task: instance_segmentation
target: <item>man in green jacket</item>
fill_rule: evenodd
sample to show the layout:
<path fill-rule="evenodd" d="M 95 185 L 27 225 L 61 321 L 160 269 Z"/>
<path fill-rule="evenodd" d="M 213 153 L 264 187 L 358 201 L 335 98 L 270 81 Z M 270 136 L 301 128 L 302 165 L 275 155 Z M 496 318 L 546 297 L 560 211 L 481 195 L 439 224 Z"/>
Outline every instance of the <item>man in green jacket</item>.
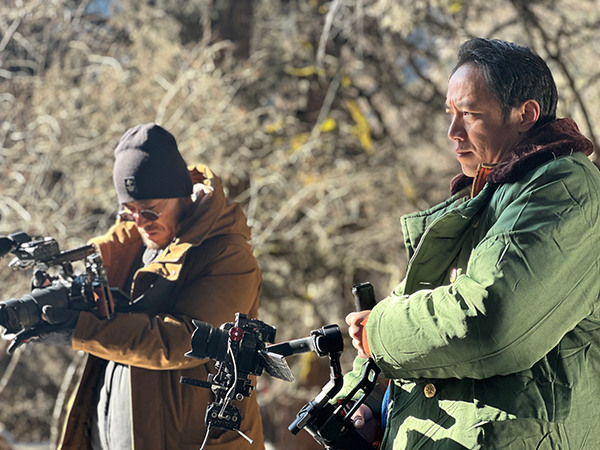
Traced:
<path fill-rule="evenodd" d="M 402 227 L 409 259 L 405 280 L 371 311 L 350 314 L 347 318 L 350 334 L 359 354 L 354 371 L 346 375 L 344 394 L 354 385 L 366 358 L 372 358 L 391 381 L 382 419 L 385 428 L 381 449 L 549 449 L 600 450 L 600 171 L 587 159 L 594 147 L 581 133 L 571 119 L 556 119 L 557 90 L 547 64 L 527 48 L 497 40 L 473 39 L 462 44 L 449 82 L 446 107 L 451 120 L 448 136 L 453 141 L 463 173 L 452 181 L 452 198 L 428 210 L 403 216 Z M 354 417 L 355 426 L 371 441 L 372 412 L 363 405 Z"/>

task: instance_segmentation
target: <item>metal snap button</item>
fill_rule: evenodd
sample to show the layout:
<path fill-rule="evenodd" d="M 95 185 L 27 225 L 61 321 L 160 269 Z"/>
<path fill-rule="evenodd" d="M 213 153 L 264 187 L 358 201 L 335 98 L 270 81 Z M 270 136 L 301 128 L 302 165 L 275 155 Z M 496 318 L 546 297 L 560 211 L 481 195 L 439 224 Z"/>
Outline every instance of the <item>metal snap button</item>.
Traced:
<path fill-rule="evenodd" d="M 436 388 L 433 383 L 429 383 L 425 385 L 424 390 L 424 394 L 426 398 L 431 398 L 435 396 L 436 392 Z"/>

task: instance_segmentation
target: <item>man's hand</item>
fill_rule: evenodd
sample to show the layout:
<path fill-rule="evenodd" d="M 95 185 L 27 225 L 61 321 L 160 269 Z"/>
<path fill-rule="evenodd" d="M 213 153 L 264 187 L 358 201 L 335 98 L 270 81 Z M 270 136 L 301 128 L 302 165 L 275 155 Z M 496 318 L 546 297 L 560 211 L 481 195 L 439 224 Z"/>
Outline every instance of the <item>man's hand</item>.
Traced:
<path fill-rule="evenodd" d="M 365 439 L 368 443 L 372 443 L 376 440 L 379 424 L 378 420 L 374 417 L 373 412 L 369 407 L 363 404 L 358 409 L 352 416 L 352 420 L 355 428 L 358 434 Z"/>
<path fill-rule="evenodd" d="M 34 342 L 38 342 L 51 345 L 66 346 L 70 347 L 74 331 L 80 312 L 70 309 L 57 307 L 53 307 L 49 305 L 45 305 L 42 309 L 42 319 L 53 327 L 41 332 L 30 341 Z"/>
<path fill-rule="evenodd" d="M 364 327 L 363 322 L 368 316 L 371 311 L 369 310 L 367 311 L 363 311 L 351 313 L 347 316 L 345 320 L 349 328 L 349 334 L 352 339 L 352 344 L 358 351 L 358 355 L 363 358 L 369 358 L 369 356 L 365 350 L 363 343 L 363 329 Z"/>
<path fill-rule="evenodd" d="M 54 307 L 50 305 L 46 305 L 42 307 L 42 319 L 48 323 L 52 325 L 62 325 L 66 327 L 73 328 L 76 324 L 77 320 L 79 316 L 79 311 L 74 310 L 66 308 Z"/>

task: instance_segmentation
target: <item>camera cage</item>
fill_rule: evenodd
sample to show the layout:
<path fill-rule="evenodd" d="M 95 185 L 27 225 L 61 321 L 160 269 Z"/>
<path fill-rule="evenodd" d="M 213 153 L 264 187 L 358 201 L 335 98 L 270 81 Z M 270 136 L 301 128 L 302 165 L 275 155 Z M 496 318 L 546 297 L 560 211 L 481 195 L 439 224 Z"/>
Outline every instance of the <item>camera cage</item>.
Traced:
<path fill-rule="evenodd" d="M 51 291 L 58 292 L 57 297 L 61 299 L 58 306 L 79 310 L 91 311 L 101 319 L 110 319 L 114 313 L 113 291 L 108 286 L 107 275 L 102 259 L 94 245 L 90 244 L 61 252 L 57 241 L 50 237 L 33 239 L 23 232 L 19 232 L 0 238 L 0 258 L 11 252 L 16 257 L 7 265 L 14 270 L 33 269 L 32 293 L 18 299 L 11 299 L 0 302 L 0 323 L 9 333 L 16 335 L 7 352 L 12 353 L 20 345 L 43 331 L 51 329 L 55 326 L 43 322 L 41 318 L 41 308 L 46 305 L 45 299 L 53 297 Z M 73 263 L 82 261 L 86 271 L 78 275 L 74 272 Z M 50 269 L 58 269 L 58 275 L 54 276 L 49 274 Z"/>

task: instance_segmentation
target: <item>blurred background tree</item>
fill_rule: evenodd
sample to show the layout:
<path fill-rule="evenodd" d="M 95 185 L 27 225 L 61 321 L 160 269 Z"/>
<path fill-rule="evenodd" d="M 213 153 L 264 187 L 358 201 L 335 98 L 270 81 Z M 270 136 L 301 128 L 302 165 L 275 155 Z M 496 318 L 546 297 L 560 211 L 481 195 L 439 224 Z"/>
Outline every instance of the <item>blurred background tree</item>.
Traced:
<path fill-rule="evenodd" d="M 22 230 L 33 236 L 52 236 L 67 250 L 105 231 L 114 222 L 118 206 L 112 186 L 113 151 L 124 130 L 139 123 L 157 122 L 175 134 L 187 163 L 207 163 L 222 178 L 230 196 L 243 205 L 253 232 L 252 244 L 265 278 L 260 318 L 278 328 L 277 342 L 308 335 L 311 330 L 330 323 L 344 324 L 344 316 L 354 308 L 349 288 L 356 282 L 371 281 L 380 300 L 402 279 L 407 264 L 399 221 L 402 214 L 426 208 L 448 197 L 448 183 L 460 170 L 446 135 L 448 123 L 444 111 L 446 83 L 459 45 L 470 37 L 496 37 L 529 46 L 548 62 L 559 86 L 559 115 L 575 118 L 584 134 L 596 143 L 599 130 L 600 67 L 596 63 L 600 55 L 600 2 L 571 0 L 332 0 L 3 0 L 0 9 L 0 235 Z M 0 422 L 14 439 L 54 447 L 64 403 L 80 368 L 81 355 L 64 349 L 31 345 L 11 356 L 0 355 Z M 319 391 L 328 378 L 327 361 L 308 354 L 288 359 L 298 380 L 291 384 L 260 377 L 258 391 L 267 438 L 274 449 L 320 449 L 305 432 L 295 437 L 286 430 L 301 406 Z M 30 274 L 11 273 L 5 260 L 0 268 L 0 299 L 25 295 Z M 343 367 L 348 369 L 355 353 L 348 344 Z"/>

